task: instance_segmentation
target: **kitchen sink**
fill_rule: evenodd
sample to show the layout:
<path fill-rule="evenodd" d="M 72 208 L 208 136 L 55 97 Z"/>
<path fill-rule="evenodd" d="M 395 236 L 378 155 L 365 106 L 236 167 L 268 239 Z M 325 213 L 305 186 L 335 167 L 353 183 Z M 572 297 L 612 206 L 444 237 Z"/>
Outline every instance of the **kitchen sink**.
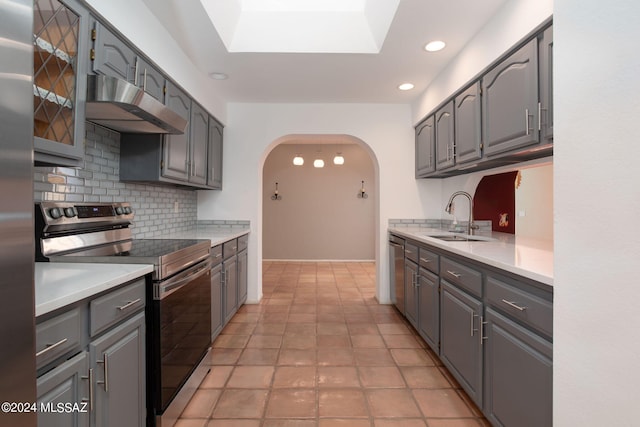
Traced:
<path fill-rule="evenodd" d="M 425 236 L 445 241 L 452 242 L 485 242 L 494 241 L 495 239 L 487 237 L 481 236 L 470 235 L 462 234 L 452 234 L 454 233 L 446 234 L 434 234 L 428 233 L 430 234 L 425 234 Z"/>

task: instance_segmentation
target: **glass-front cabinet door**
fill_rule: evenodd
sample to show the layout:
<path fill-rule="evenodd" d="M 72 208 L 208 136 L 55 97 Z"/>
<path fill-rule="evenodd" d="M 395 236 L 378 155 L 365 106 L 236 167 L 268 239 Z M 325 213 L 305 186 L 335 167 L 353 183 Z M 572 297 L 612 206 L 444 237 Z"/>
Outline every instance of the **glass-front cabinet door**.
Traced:
<path fill-rule="evenodd" d="M 51 164 L 69 166 L 80 166 L 84 155 L 84 115 L 86 95 L 86 71 L 84 57 L 87 53 L 88 39 L 88 11 L 74 0 L 34 0 L 34 65 L 33 84 L 34 106 L 34 157 L 36 164 Z"/>

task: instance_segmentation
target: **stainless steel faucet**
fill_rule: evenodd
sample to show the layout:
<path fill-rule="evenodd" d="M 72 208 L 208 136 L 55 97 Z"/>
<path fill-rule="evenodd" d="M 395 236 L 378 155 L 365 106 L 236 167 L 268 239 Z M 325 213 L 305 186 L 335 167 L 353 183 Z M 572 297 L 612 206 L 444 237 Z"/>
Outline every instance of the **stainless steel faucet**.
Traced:
<path fill-rule="evenodd" d="M 473 200 L 472 196 L 468 193 L 464 191 L 458 191 L 453 193 L 449 200 L 449 201 L 445 209 L 447 213 L 451 214 L 453 201 L 455 197 L 460 196 L 458 195 L 463 195 L 467 197 L 469 201 L 469 218 L 468 223 L 467 234 L 470 235 L 474 234 L 474 230 L 480 228 L 474 224 L 473 213 Z"/>

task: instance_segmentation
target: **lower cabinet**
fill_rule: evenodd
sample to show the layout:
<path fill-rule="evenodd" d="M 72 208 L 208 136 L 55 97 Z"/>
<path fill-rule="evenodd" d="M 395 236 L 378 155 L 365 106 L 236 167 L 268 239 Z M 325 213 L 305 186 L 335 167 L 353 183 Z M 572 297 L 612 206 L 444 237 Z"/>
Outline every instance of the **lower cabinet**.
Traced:
<path fill-rule="evenodd" d="M 247 297 L 248 275 L 248 254 L 246 249 L 238 253 L 237 258 L 237 268 L 238 298 L 238 307 L 245 303 Z"/>
<path fill-rule="evenodd" d="M 441 338 L 440 357 L 443 363 L 460 383 L 472 400 L 482 407 L 482 339 L 481 331 L 482 313 L 482 302 L 469 295 L 443 280 L 441 284 L 441 304 L 440 308 Z"/>
<path fill-rule="evenodd" d="M 223 296 L 222 269 L 222 264 L 219 263 L 213 266 L 211 273 L 211 313 L 212 319 L 211 323 L 212 341 L 218 336 L 222 329 L 223 325 Z"/>
<path fill-rule="evenodd" d="M 418 269 L 417 264 L 407 258 L 405 261 L 405 285 L 404 289 L 405 295 L 405 316 L 413 326 L 417 328 L 418 318 Z"/>
<path fill-rule="evenodd" d="M 541 426 L 552 426 L 552 344 L 549 342 L 489 308 L 486 311 L 485 374 L 485 415 L 496 426 L 540 427 Z"/>
<path fill-rule="evenodd" d="M 230 258 L 224 260 L 222 264 L 224 304 L 224 323 L 227 324 L 236 312 L 238 307 L 238 290 L 237 259 L 236 254 Z"/>
<path fill-rule="evenodd" d="M 418 281 L 418 305 L 419 309 L 418 316 L 418 331 L 421 336 L 436 353 L 439 353 L 440 324 L 439 279 L 434 273 L 430 272 L 420 267 Z"/>

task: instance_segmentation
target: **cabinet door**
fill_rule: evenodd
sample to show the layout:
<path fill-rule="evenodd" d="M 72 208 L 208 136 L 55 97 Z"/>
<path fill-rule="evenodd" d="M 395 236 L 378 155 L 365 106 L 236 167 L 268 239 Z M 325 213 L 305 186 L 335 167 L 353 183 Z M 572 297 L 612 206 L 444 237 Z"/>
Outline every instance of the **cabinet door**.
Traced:
<path fill-rule="evenodd" d="M 96 73 L 114 77 L 133 83 L 137 83 L 136 68 L 136 63 L 137 55 L 132 49 L 117 36 L 100 23 L 96 21 L 94 31 L 94 48 L 92 64 L 92 70 Z"/>
<path fill-rule="evenodd" d="M 455 99 L 455 149 L 456 163 L 459 164 L 479 159 L 481 158 L 481 107 L 480 84 L 478 81 L 458 95 Z"/>
<path fill-rule="evenodd" d="M 212 341 L 218 336 L 223 326 L 223 298 L 224 296 L 222 290 L 222 264 L 219 264 L 213 268 L 211 274 L 211 321 Z"/>
<path fill-rule="evenodd" d="M 209 118 L 208 159 L 208 166 L 207 185 L 214 189 L 222 189 L 222 172 L 223 150 L 223 126 L 212 117 Z"/>
<path fill-rule="evenodd" d="M 482 128 L 485 154 L 490 156 L 513 149 L 537 143 L 539 139 L 539 133 L 537 123 L 538 97 L 538 77 L 537 40 L 534 39 L 517 51 L 486 74 L 482 80 Z"/>
<path fill-rule="evenodd" d="M 245 302 L 247 298 L 248 272 L 248 254 L 247 249 L 238 253 L 237 257 L 238 261 L 237 270 L 238 268 L 238 309 Z"/>
<path fill-rule="evenodd" d="M 412 325 L 417 328 L 418 314 L 418 288 L 417 284 L 418 280 L 418 269 L 417 264 L 409 260 L 405 259 L 405 289 L 404 287 L 405 295 L 405 315 Z"/>
<path fill-rule="evenodd" d="M 164 140 L 163 149 L 162 176 L 187 181 L 188 177 L 189 149 L 189 131 L 181 135 L 165 135 Z M 191 100 L 187 95 L 169 81 L 167 81 L 167 92 L 165 98 L 165 104 L 175 112 L 188 120 L 190 119 Z"/>
<path fill-rule="evenodd" d="M 137 83 L 138 86 L 143 88 L 144 91 L 162 103 L 164 100 L 164 95 L 165 79 L 163 74 L 156 69 L 144 59 L 138 56 L 137 70 L 138 74 Z"/>
<path fill-rule="evenodd" d="M 200 184 L 206 184 L 207 178 L 207 157 L 208 135 L 208 123 L 209 117 L 207 112 L 196 103 L 192 103 L 190 123 L 190 161 L 189 182 Z"/>
<path fill-rule="evenodd" d="M 418 331 L 423 338 L 436 353 L 439 354 L 439 333 L 440 321 L 439 280 L 437 276 L 423 268 L 419 268 L 418 291 Z"/>
<path fill-rule="evenodd" d="M 145 358 L 145 335 L 144 312 L 136 315 L 90 343 L 91 366 L 94 371 L 95 385 L 95 427 L 123 426 L 137 427 L 144 425 L 146 417 L 146 402 L 145 387 L 146 381 Z"/>
<path fill-rule="evenodd" d="M 441 342 L 440 355 L 443 362 L 476 404 L 482 407 L 482 338 L 480 333 L 482 318 L 482 303 L 478 300 L 463 292 L 441 279 L 441 327 L 440 338 Z"/>
<path fill-rule="evenodd" d="M 450 101 L 435 113 L 435 123 L 436 165 L 436 169 L 440 170 L 448 168 L 454 165 L 455 161 L 454 142 L 454 102 Z"/>
<path fill-rule="evenodd" d="M 237 290 L 238 286 L 237 269 L 237 259 L 235 255 L 223 262 L 224 280 L 224 286 L 225 300 L 224 311 L 225 317 L 224 323 L 227 323 L 235 313 L 237 309 L 238 295 Z"/>
<path fill-rule="evenodd" d="M 87 61 L 89 48 L 89 14 L 86 8 L 76 0 L 36 0 L 33 4 L 34 12 L 33 39 L 33 83 L 34 111 L 33 131 L 34 139 L 34 158 L 36 165 L 81 166 L 84 155 L 85 114 Z"/>
<path fill-rule="evenodd" d="M 540 105 L 539 118 L 540 136 L 543 142 L 550 142 L 553 138 L 553 27 L 548 27 L 539 39 L 540 79 Z"/>
<path fill-rule="evenodd" d="M 416 146 L 415 150 L 416 164 L 416 178 L 424 177 L 430 173 L 435 171 L 434 150 L 435 135 L 434 116 L 431 116 L 416 127 Z"/>
<path fill-rule="evenodd" d="M 539 427 L 539 426 L 552 426 L 552 344 L 490 309 L 487 309 L 487 319 L 485 347 L 486 351 L 485 366 L 485 414 L 492 424 L 498 426 Z"/>
<path fill-rule="evenodd" d="M 89 355 L 85 350 L 37 379 L 37 385 L 38 425 L 50 427 L 88 427 L 90 423 L 89 388 L 88 361 Z M 78 410 L 67 411 L 63 409 L 65 404 L 77 404 Z M 62 405 L 62 411 L 56 411 L 58 405 Z M 41 405 L 45 407 L 51 411 L 42 410 Z"/>

